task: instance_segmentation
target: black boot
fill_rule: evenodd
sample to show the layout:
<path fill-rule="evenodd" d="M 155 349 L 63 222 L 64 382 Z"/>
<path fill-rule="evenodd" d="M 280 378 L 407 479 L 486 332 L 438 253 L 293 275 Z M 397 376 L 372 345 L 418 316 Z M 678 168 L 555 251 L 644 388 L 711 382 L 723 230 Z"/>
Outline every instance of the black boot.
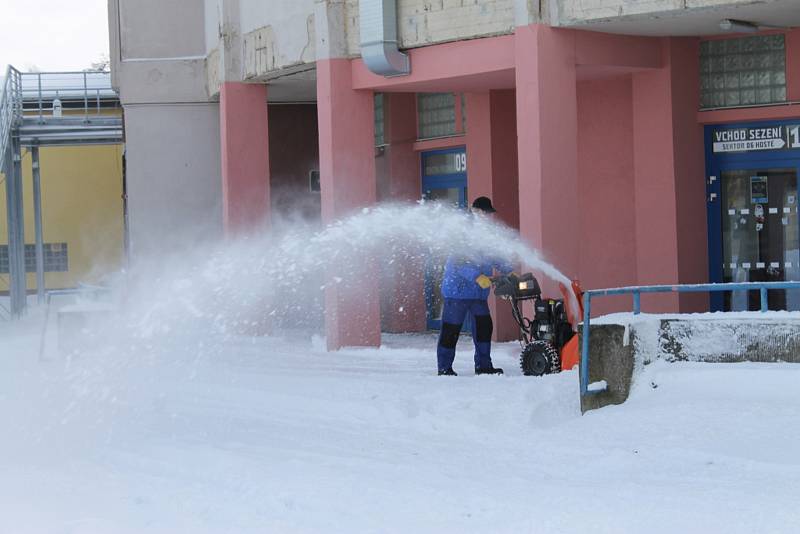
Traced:
<path fill-rule="evenodd" d="M 438 372 L 438 376 L 457 376 L 457 373 L 451 368 L 447 368 L 449 369 L 440 369 Z"/>
<path fill-rule="evenodd" d="M 503 369 L 501 368 L 490 367 L 484 368 L 475 368 L 475 374 L 478 375 L 490 374 L 491 375 L 500 375 L 504 374 Z"/>

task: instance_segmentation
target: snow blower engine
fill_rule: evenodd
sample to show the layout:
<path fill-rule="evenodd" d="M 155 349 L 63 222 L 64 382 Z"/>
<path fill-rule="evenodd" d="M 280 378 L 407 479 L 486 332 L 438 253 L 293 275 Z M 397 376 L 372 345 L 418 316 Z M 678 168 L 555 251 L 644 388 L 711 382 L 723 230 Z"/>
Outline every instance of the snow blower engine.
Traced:
<path fill-rule="evenodd" d="M 555 373 L 573 368 L 579 361 L 578 338 L 572 327 L 577 324 L 576 319 L 565 302 L 569 302 L 570 295 L 566 287 L 560 284 L 563 299 L 543 298 L 538 281 L 532 273 L 517 275 L 513 273 L 493 279 L 495 295 L 510 301 L 513 316 L 520 329 L 520 341 L 522 348 L 520 363 L 523 374 L 527 376 L 539 376 Z M 582 292 L 577 281 L 572 281 L 572 290 L 578 302 L 578 306 L 582 307 Z M 527 301 L 532 301 L 533 318 L 526 317 L 523 310 Z"/>

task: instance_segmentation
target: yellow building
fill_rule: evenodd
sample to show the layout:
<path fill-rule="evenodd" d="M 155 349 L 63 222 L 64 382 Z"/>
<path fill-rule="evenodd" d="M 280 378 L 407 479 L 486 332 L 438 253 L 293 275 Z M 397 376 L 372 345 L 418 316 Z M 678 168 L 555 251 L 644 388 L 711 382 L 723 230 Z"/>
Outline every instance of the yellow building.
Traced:
<path fill-rule="evenodd" d="M 47 289 L 73 287 L 79 282 L 99 283 L 107 274 L 120 269 L 124 256 L 124 233 L 122 169 L 122 145 L 44 147 L 40 149 L 43 233 L 45 248 L 45 280 Z M 29 151 L 24 151 L 22 161 L 24 192 L 26 259 L 29 289 L 35 289 L 34 220 L 31 155 Z M 0 247 L 7 244 L 7 226 L 5 189 L 0 187 Z M 8 264 L 3 265 L 3 253 L 0 249 L 0 292 L 7 291 Z"/>
<path fill-rule="evenodd" d="M 80 283 L 100 284 L 123 266 L 125 255 L 125 233 L 123 187 L 123 144 L 95 144 L 90 132 L 88 137 L 76 136 L 76 142 L 63 141 L 57 146 L 43 141 L 39 149 L 45 276 L 45 288 L 50 289 L 71 288 Z M 44 116 L 43 124 L 57 123 L 52 118 L 69 120 L 82 119 L 88 108 L 94 117 L 121 117 L 122 111 L 115 96 L 97 91 L 96 103 L 81 95 L 72 95 L 62 88 L 60 94 L 44 94 L 44 104 L 38 96 L 26 95 L 24 113 L 26 119 Z M 35 234 L 32 149 L 24 143 L 21 152 L 24 217 L 25 257 L 28 291 L 36 290 Z M 5 176 L 0 173 L 0 295 L 9 293 L 8 227 Z M 53 112 L 54 105 L 63 106 L 63 115 Z M 64 84 L 64 77 L 57 83 Z"/>

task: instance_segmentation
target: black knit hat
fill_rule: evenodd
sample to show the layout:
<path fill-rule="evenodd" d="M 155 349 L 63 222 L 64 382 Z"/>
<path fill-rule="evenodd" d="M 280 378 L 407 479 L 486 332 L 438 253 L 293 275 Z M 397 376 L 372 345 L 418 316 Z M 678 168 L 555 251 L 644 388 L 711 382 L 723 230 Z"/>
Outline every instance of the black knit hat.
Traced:
<path fill-rule="evenodd" d="M 482 196 L 475 199 L 472 204 L 472 208 L 481 210 L 487 213 L 493 213 L 497 211 L 492 205 L 491 201 L 488 197 Z"/>

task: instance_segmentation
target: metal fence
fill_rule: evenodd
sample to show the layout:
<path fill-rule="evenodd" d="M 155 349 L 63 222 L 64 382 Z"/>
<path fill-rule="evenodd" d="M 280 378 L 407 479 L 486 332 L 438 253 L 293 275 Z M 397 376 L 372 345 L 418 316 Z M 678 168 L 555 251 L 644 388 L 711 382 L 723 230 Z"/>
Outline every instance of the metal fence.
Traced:
<path fill-rule="evenodd" d="M 104 103 L 117 101 L 117 93 L 111 88 L 110 73 L 103 71 L 86 71 L 82 72 L 55 72 L 21 73 L 21 87 L 22 111 L 27 116 L 38 116 L 42 121 L 46 114 L 50 115 L 56 100 L 73 111 L 80 110 L 87 116 L 91 114 L 100 115 Z"/>
<path fill-rule="evenodd" d="M 21 73 L 13 67 L 9 66 L 4 79 L 2 89 L 2 95 L 0 95 L 0 166 L 5 160 L 6 151 L 10 148 L 12 130 L 19 124 L 22 114 L 22 80 Z"/>
<path fill-rule="evenodd" d="M 704 293 L 746 291 L 752 291 L 756 290 L 760 292 L 760 312 L 768 312 L 768 290 L 800 290 L 800 281 L 790 281 L 788 282 L 761 282 L 683 285 L 637 286 L 607 289 L 591 290 L 584 292 L 583 297 L 584 312 L 580 369 L 580 390 L 581 396 L 603 392 L 605 388 L 600 388 L 589 390 L 589 360 L 591 316 L 591 300 L 599 297 L 619 295 L 632 295 L 632 313 L 638 315 L 641 311 L 641 294 L 670 293 Z"/>

